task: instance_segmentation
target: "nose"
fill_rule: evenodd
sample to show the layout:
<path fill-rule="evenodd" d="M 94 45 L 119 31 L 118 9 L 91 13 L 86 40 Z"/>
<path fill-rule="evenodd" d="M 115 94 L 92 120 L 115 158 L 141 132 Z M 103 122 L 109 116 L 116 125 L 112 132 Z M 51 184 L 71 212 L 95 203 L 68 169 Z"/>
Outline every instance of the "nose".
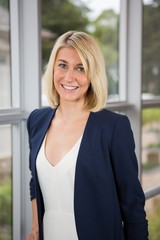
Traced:
<path fill-rule="evenodd" d="M 69 82 L 75 81 L 76 77 L 76 75 L 74 69 L 68 69 L 67 73 L 66 74 L 66 80 Z"/>

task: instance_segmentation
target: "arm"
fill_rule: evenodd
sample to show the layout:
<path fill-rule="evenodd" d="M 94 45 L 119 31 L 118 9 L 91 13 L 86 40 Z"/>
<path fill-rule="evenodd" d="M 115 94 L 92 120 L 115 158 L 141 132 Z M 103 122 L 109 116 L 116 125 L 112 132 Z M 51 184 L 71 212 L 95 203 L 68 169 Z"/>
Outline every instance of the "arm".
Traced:
<path fill-rule="evenodd" d="M 32 229 L 30 234 L 29 235 L 27 240 L 37 240 L 39 239 L 39 235 L 38 222 L 37 208 L 37 204 L 36 199 L 33 199 L 32 202 Z"/>
<path fill-rule="evenodd" d="M 119 201 L 121 211 L 122 219 L 124 226 L 125 240 L 148 240 L 148 233 L 146 215 L 144 210 L 145 198 L 142 188 L 138 179 L 138 168 L 136 156 L 134 151 L 135 149 L 134 139 L 128 118 L 125 116 L 121 116 L 117 122 L 114 131 L 112 139 L 111 153 L 112 163 L 117 190 Z"/>
<path fill-rule="evenodd" d="M 29 142 L 29 147 L 30 151 L 29 158 L 29 168 L 31 172 L 30 189 L 30 198 L 32 202 L 32 229 L 30 233 L 27 238 L 27 240 L 37 240 L 39 239 L 39 235 L 38 220 L 37 203 L 36 197 L 35 194 L 35 185 L 32 172 L 31 165 L 31 151 L 30 134 L 30 118 L 32 114 L 32 112 L 29 117 L 27 122 L 27 126 Z"/>

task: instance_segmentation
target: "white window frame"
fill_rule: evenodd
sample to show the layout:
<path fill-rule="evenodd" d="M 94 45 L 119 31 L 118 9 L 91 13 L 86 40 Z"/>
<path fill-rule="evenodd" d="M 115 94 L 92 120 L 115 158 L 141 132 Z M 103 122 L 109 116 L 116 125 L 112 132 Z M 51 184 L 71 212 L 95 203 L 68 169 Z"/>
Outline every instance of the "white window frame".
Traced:
<path fill-rule="evenodd" d="M 40 9 L 38 0 L 10 0 L 10 18 L 11 60 L 11 64 L 12 94 L 11 92 L 12 100 L 12 108 L 0 109 L 0 124 L 11 124 L 12 128 L 12 186 L 13 194 L 12 192 L 13 234 L 13 240 L 21 239 L 25 239 L 31 228 L 31 206 L 29 198 L 29 189 L 28 185 L 30 176 L 29 177 L 28 162 L 28 140 L 26 126 L 26 120 L 29 113 L 35 108 L 40 108 L 40 77 L 41 61 L 40 32 L 40 15 L 39 13 Z"/>
<path fill-rule="evenodd" d="M 40 0 L 10 0 L 11 45 L 12 93 L 12 108 L 0 110 L 0 124 L 5 124 L 7 123 L 12 125 L 12 144 L 13 166 L 13 240 L 21 239 L 25 239 L 31 228 L 31 206 L 29 196 L 29 185 L 30 174 L 28 168 L 28 140 L 26 126 L 26 121 L 29 113 L 34 109 L 40 107 L 41 97 L 41 86 L 40 82 L 41 78 L 41 43 L 40 32 L 41 28 L 40 23 Z M 139 176 L 141 179 L 141 114 L 142 106 L 160 106 L 159 101 L 141 101 L 141 77 L 142 68 L 141 64 L 142 60 L 142 10 L 143 4 L 142 0 L 121 0 L 121 14 L 120 19 L 121 23 L 120 32 L 120 98 L 125 101 L 108 103 L 107 108 L 112 110 L 126 113 L 130 119 L 136 143 L 136 150 L 139 166 Z M 160 193 L 160 186 L 156 186 L 146 191 L 146 199 L 156 196 Z"/>

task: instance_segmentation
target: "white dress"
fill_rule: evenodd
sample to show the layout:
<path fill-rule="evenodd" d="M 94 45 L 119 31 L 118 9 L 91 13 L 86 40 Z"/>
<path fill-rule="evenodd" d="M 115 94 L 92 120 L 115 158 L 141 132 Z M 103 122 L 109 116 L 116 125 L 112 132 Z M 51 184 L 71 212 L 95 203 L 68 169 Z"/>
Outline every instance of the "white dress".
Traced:
<path fill-rule="evenodd" d="M 74 210 L 74 188 L 75 170 L 76 162 L 77 158 L 82 137 L 78 141 L 72 148 L 63 158 L 56 166 L 52 166 L 46 158 L 45 153 L 45 137 L 37 157 L 37 161 L 36 164 L 39 182 L 41 189 L 44 201 L 45 211 L 43 220 L 44 240 L 78 240 L 75 223 Z"/>

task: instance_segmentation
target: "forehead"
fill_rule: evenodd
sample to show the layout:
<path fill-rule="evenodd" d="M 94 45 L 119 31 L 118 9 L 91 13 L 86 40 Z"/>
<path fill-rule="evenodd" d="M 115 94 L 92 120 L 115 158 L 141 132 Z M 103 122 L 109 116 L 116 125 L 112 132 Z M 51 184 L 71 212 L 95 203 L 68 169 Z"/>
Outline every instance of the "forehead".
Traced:
<path fill-rule="evenodd" d="M 60 48 L 57 54 L 56 60 L 58 61 L 63 60 L 67 62 L 75 63 L 75 62 L 79 64 L 82 63 L 82 62 L 77 52 L 74 48 L 70 47 L 63 47 L 65 48 Z"/>

